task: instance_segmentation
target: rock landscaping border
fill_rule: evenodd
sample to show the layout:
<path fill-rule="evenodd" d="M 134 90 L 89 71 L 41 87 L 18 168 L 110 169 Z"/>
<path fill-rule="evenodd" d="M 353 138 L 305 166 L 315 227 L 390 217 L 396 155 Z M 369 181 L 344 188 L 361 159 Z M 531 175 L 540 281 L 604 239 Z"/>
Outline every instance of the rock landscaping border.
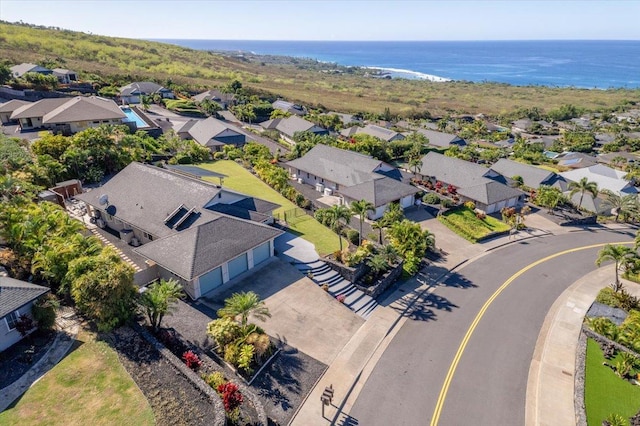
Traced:
<path fill-rule="evenodd" d="M 190 369 L 160 342 L 140 325 L 134 322 L 131 327 L 146 340 L 150 344 L 171 364 L 182 374 L 193 383 L 195 387 L 208 397 L 215 408 L 215 417 L 211 423 L 216 426 L 222 426 L 226 425 L 226 418 L 224 406 L 217 392 L 208 385 L 203 379 Z M 263 424 L 266 425 L 266 420 Z"/>

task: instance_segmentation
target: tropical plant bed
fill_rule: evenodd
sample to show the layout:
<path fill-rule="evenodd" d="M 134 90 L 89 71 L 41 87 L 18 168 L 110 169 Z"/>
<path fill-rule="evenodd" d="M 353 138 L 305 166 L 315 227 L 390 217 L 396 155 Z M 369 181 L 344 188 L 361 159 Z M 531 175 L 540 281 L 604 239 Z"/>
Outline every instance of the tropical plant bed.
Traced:
<path fill-rule="evenodd" d="M 18 379 L 32 367 L 41 357 L 45 355 L 56 335 L 55 331 L 36 330 L 32 334 L 8 348 L 0 353 L 0 389 L 4 388 Z"/>
<path fill-rule="evenodd" d="M 614 413 L 628 419 L 640 411 L 640 386 L 634 385 L 629 381 L 618 377 L 612 368 L 604 364 L 605 362 L 609 365 L 616 365 L 620 356 L 619 352 L 615 358 L 606 360 L 602 350 L 596 341 L 590 338 L 587 341 L 587 348 L 585 366 L 585 406 L 588 425 L 600 426 L 605 419 Z M 630 374 L 637 374 L 640 370 L 637 366 Z"/>
<path fill-rule="evenodd" d="M 490 216 L 485 216 L 480 219 L 474 211 L 466 207 L 449 211 L 437 217 L 443 224 L 456 233 L 466 239 L 474 243 L 494 235 L 507 232 L 511 229 L 507 224 Z"/>
<path fill-rule="evenodd" d="M 183 375 L 160 354 L 154 347 L 135 331 L 126 326 L 112 332 L 112 344 L 117 351 L 121 362 L 144 394 L 152 408 L 157 424 L 177 424 L 209 425 L 215 417 L 215 407 L 204 394 L 200 391 Z"/>
<path fill-rule="evenodd" d="M 171 353 L 184 362 L 190 368 L 203 378 L 217 372 L 222 374 L 220 369 L 225 367 L 230 370 L 226 376 L 232 378 L 229 380 L 235 380 L 234 374 L 238 373 L 233 369 L 227 363 L 212 359 L 204 353 L 200 352 L 199 348 L 192 346 L 185 342 L 181 335 L 173 329 L 169 328 L 163 328 L 154 333 L 151 328 L 146 329 L 155 336 Z M 257 411 L 251 399 L 245 396 L 243 402 L 239 407 L 237 415 L 227 419 L 229 425 L 239 424 L 254 424 L 258 419 Z"/>

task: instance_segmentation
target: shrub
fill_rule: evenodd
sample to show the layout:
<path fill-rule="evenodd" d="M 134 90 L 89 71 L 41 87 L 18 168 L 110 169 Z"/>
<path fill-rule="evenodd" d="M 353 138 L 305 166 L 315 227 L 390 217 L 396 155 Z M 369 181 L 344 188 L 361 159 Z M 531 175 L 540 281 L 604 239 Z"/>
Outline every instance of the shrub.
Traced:
<path fill-rule="evenodd" d="M 56 310 L 59 305 L 58 301 L 55 296 L 50 293 L 33 303 L 32 312 L 33 318 L 37 323 L 39 328 L 45 330 L 51 329 L 54 326 L 56 317 Z"/>
<path fill-rule="evenodd" d="M 343 294 L 340 294 L 336 296 L 336 300 L 341 303 L 344 303 L 346 298 L 347 297 Z"/>
<path fill-rule="evenodd" d="M 322 284 L 321 288 L 326 292 L 330 291 L 329 290 L 329 284 L 325 283 L 323 284 Z"/>
<path fill-rule="evenodd" d="M 359 240 L 359 232 L 355 230 L 351 229 L 348 229 L 346 233 L 346 238 L 353 244 L 358 244 Z"/>
<path fill-rule="evenodd" d="M 192 351 L 190 350 L 184 353 L 183 352 L 182 358 L 185 363 L 187 367 L 194 371 L 196 371 L 201 367 L 202 363 L 202 362 L 198 356 Z"/>
<path fill-rule="evenodd" d="M 219 347 L 224 347 L 236 339 L 240 336 L 240 325 L 230 317 L 224 317 L 211 321 L 207 327 L 207 334 L 213 337 Z"/>
<path fill-rule="evenodd" d="M 240 351 L 238 346 L 230 343 L 231 344 L 227 344 L 224 348 L 224 360 L 229 363 L 233 365 L 237 365 L 239 354 L 240 356 Z"/>
<path fill-rule="evenodd" d="M 213 154 L 213 159 L 215 160 L 219 160 L 224 159 L 225 155 L 223 152 L 219 151 Z"/>
<path fill-rule="evenodd" d="M 441 201 L 440 197 L 436 194 L 432 192 L 425 194 L 422 199 L 422 201 L 428 204 L 439 204 Z"/>
<path fill-rule="evenodd" d="M 476 217 L 481 220 L 484 220 L 486 217 L 486 213 L 479 211 L 480 212 L 476 212 Z"/>
<path fill-rule="evenodd" d="M 243 402 L 243 396 L 240 392 L 238 387 L 235 383 L 229 382 L 218 387 L 217 390 L 222 396 L 224 406 L 227 413 L 230 413 L 238 409 Z"/>
<path fill-rule="evenodd" d="M 472 201 L 468 201 L 464 203 L 464 205 L 465 207 L 471 210 L 475 210 L 476 206 L 474 202 Z"/>
<path fill-rule="evenodd" d="M 205 382 L 216 391 L 220 386 L 225 384 L 228 382 L 224 377 L 224 375 L 220 372 L 216 371 L 208 375 L 203 375 L 202 377 Z"/>
<path fill-rule="evenodd" d="M 441 203 L 442 207 L 447 208 L 449 208 L 453 206 L 454 204 L 455 203 L 451 200 L 444 198 L 446 199 L 441 199 Z"/>
<path fill-rule="evenodd" d="M 34 327 L 35 326 L 33 321 L 30 317 L 25 315 L 21 315 L 15 325 L 16 330 L 19 332 L 22 337 L 25 337 Z"/>
<path fill-rule="evenodd" d="M 616 293 L 611 287 L 606 287 L 599 292 L 595 300 L 600 303 L 625 310 L 625 311 L 629 311 L 633 309 L 638 309 L 640 306 L 640 301 L 635 297 L 623 289 Z"/>
<path fill-rule="evenodd" d="M 241 346 L 237 360 L 237 364 L 239 368 L 243 369 L 247 374 L 251 375 L 253 371 L 251 367 L 255 352 L 254 346 L 250 344 L 245 344 Z"/>

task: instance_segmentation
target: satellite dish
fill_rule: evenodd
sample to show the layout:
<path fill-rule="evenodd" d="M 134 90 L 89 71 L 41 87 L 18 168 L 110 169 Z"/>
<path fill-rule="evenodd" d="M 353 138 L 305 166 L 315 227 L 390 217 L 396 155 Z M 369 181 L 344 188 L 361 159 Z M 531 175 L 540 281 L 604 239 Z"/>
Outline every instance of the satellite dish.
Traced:
<path fill-rule="evenodd" d="M 104 194 L 100 196 L 98 202 L 102 205 L 108 204 L 108 195 L 106 194 Z"/>

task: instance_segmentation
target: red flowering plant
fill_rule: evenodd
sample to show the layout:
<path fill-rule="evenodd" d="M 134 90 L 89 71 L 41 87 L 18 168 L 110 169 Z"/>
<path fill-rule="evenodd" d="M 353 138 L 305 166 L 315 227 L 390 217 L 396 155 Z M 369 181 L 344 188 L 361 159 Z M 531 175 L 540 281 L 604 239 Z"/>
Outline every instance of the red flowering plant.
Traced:
<path fill-rule="evenodd" d="M 457 188 L 453 185 L 449 184 L 447 188 L 447 192 L 452 195 L 455 195 L 457 192 Z"/>
<path fill-rule="evenodd" d="M 241 406 L 244 400 L 243 396 L 239 390 L 238 385 L 231 382 L 229 382 L 224 384 L 220 384 L 217 389 L 218 393 L 222 395 L 223 402 L 225 409 L 228 413 L 232 412 Z"/>
<path fill-rule="evenodd" d="M 202 363 L 202 362 L 199 358 L 193 351 L 189 350 L 183 354 L 182 358 L 188 368 L 192 369 L 193 371 L 197 371 L 200 367 Z"/>

